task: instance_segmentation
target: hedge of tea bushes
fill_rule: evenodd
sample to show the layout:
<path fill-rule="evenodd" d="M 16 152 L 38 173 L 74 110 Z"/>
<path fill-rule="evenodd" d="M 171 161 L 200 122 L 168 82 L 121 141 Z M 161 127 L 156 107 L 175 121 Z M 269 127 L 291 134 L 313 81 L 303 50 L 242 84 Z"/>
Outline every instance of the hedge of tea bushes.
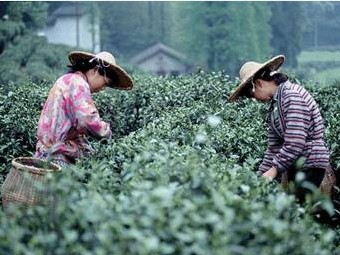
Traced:
<path fill-rule="evenodd" d="M 195 76 L 171 79 L 148 77 L 136 77 L 134 90 L 130 91 L 107 90 L 106 92 L 93 95 L 97 104 L 102 117 L 111 123 L 112 129 L 117 138 L 121 137 L 141 128 L 161 114 L 181 106 L 192 106 L 197 102 L 205 102 L 208 104 L 212 104 L 220 102 L 225 103 L 220 98 L 226 99 L 226 92 L 225 88 L 231 83 L 226 75 L 213 75 L 204 74 Z M 36 127 L 40 112 L 45 101 L 52 83 L 52 80 L 50 84 L 37 84 L 31 83 L 0 87 L 0 114 L 5 117 L 0 119 L 0 129 L 1 139 L 3 146 L 0 151 L 3 156 L 0 163 L 7 163 L 11 158 L 26 154 L 34 150 L 36 139 Z"/>
<path fill-rule="evenodd" d="M 223 73 L 217 73 L 207 74 L 202 72 L 192 76 L 175 78 L 135 77 L 135 88 L 131 91 L 124 91 L 110 90 L 94 95 L 95 100 L 103 119 L 110 122 L 114 133 L 114 139 L 118 139 L 147 126 L 151 125 L 150 133 L 155 132 L 162 136 L 170 132 L 178 143 L 189 143 L 193 136 L 188 136 L 186 132 L 193 133 L 193 127 L 208 118 L 213 120 L 215 116 L 223 124 L 217 129 L 212 129 L 214 133 L 211 137 L 215 150 L 226 156 L 233 154 L 240 158 L 240 163 L 250 155 L 254 158 L 261 158 L 266 145 L 266 129 L 265 125 L 266 111 L 266 105 L 246 100 L 232 104 L 227 102 L 227 97 L 236 83 Z M 51 85 L 30 83 L 14 86 L 0 86 L 0 113 L 2 117 L 0 121 L 0 159 L 1 171 L 6 173 L 12 159 L 19 156 L 28 155 L 33 153 L 36 141 L 36 128 L 39 115 Z M 340 106 L 336 103 L 339 84 L 320 89 L 316 88 L 309 84 L 309 88 L 319 103 L 326 123 L 326 139 L 331 150 L 333 166 L 337 168 L 340 164 L 339 158 L 340 152 L 338 143 L 339 133 L 338 123 Z M 158 132 L 164 125 L 168 127 L 167 132 Z M 203 130 L 199 137 L 204 137 L 207 131 Z"/>
<path fill-rule="evenodd" d="M 149 123 L 161 125 L 167 117 L 180 114 L 179 112 L 172 114 L 172 112 L 185 107 L 189 107 L 189 120 L 198 122 L 210 115 L 218 115 L 223 118 L 223 128 L 227 124 L 229 128 L 225 130 L 224 138 L 213 136 L 219 151 L 229 150 L 229 147 L 234 147 L 238 150 L 247 150 L 248 146 L 242 146 L 243 141 L 256 147 L 261 144 L 257 151 L 262 151 L 266 142 L 265 131 L 266 105 L 255 103 L 250 100 L 231 104 L 227 102 L 227 97 L 236 83 L 223 73 L 216 73 L 208 74 L 203 72 L 189 77 L 167 78 L 161 78 L 136 76 L 135 81 L 135 88 L 131 91 L 106 90 L 106 92 L 93 95 L 104 120 L 109 121 L 117 139 L 146 126 Z M 0 86 L 0 114 L 4 117 L 0 119 L 0 132 L 1 140 L 0 155 L 1 153 L 0 164 L 7 165 L 11 158 L 31 153 L 34 149 L 36 138 L 36 126 L 42 106 L 48 94 L 52 81 L 48 84 L 37 84 L 31 83 L 14 86 Z M 338 167 L 340 151 L 338 146 L 339 130 L 337 122 L 340 106 L 336 103 L 339 84 L 320 89 L 313 87 L 313 84 L 308 84 L 311 91 L 321 106 L 327 127 L 326 132 L 326 138 L 332 153 L 332 158 L 334 166 Z M 241 136 L 240 144 L 231 137 L 239 127 L 246 128 L 243 132 L 237 132 L 237 137 Z M 179 131 L 184 128 L 178 118 L 171 124 L 178 127 L 172 132 Z M 248 135 L 249 129 L 256 130 Z M 188 121 L 184 116 L 183 120 Z M 242 153 L 242 157 L 246 154 Z"/>
<path fill-rule="evenodd" d="M 224 74 L 209 74 L 201 73 L 190 77 L 169 78 L 137 77 L 135 90 L 129 92 L 109 91 L 96 95 L 95 99 L 103 117 L 111 122 L 115 135 L 111 140 L 92 141 L 97 153 L 64 170 L 62 174 L 51 178 L 49 186 L 56 199 L 47 207 L 38 207 L 27 210 L 16 210 L 12 218 L 4 217 L 4 213 L 0 211 L 0 254 L 229 254 L 338 254 L 339 234 L 315 222 L 308 212 L 311 208 L 298 206 L 292 197 L 282 192 L 277 184 L 264 181 L 254 174 L 266 146 L 266 133 L 264 121 L 266 114 L 266 105 L 247 100 L 231 104 L 226 101 L 227 95 L 235 84 Z M 48 87 L 29 84 L 1 93 L 6 102 L 0 102 L 0 111 L 7 119 L 7 126 L 0 125 L 4 140 L 2 174 L 7 173 L 10 158 L 32 153 L 35 145 L 35 134 L 33 130 L 38 119 L 41 105 L 47 96 Z M 336 99 L 336 86 L 325 91 L 312 87 L 312 91 L 321 103 L 327 126 L 327 139 L 336 144 L 334 132 L 330 132 L 330 127 L 337 132 L 335 106 Z M 331 205 L 326 198 L 319 198 L 325 209 L 332 210 Z M 24 135 L 25 139 L 13 136 L 16 126 L 20 126 L 20 135 Z M 332 147 L 332 154 L 337 153 L 337 147 Z M 9 97 L 20 99 L 10 102 Z"/>
<path fill-rule="evenodd" d="M 165 142 L 145 142 L 144 152 L 136 155 L 134 159 L 123 162 L 119 176 L 109 162 L 104 160 L 91 159 L 64 170 L 64 173 L 53 178 L 49 186 L 56 199 L 49 207 L 38 207 L 26 211 L 16 210 L 11 219 L 1 215 L 0 251 L 9 254 L 173 254 L 332 254 L 337 251 L 334 244 L 335 233 L 318 225 L 299 207 L 293 202 L 293 197 L 281 192 L 276 184 L 264 182 L 251 172 L 252 164 L 237 165 L 236 160 L 221 157 L 209 148 L 199 149 L 189 146 L 179 146 Z M 133 140 L 135 136 L 129 136 L 120 142 L 120 147 L 128 147 L 129 140 Z"/>
<path fill-rule="evenodd" d="M 336 82 L 330 86 L 320 89 L 311 88 L 311 91 L 314 96 L 319 104 L 324 118 L 326 127 L 325 134 L 327 142 L 331 152 L 332 160 L 332 164 L 336 169 L 340 169 L 340 129 L 339 125 L 340 113 L 340 104 L 338 103 L 339 97 L 340 82 Z"/>
<path fill-rule="evenodd" d="M 6 167 L 11 159 L 20 156 L 26 155 L 32 152 L 36 142 L 37 124 L 42 107 L 47 95 L 47 88 L 33 83 L 28 83 L 20 86 L 0 86 L 0 164 L 2 167 Z"/>

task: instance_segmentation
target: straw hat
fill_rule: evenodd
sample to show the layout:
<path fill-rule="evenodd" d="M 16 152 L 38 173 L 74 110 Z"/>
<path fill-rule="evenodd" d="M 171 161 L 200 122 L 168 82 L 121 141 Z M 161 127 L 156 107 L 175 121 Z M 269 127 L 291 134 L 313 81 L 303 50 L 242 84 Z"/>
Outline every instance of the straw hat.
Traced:
<path fill-rule="evenodd" d="M 102 61 L 104 67 L 105 67 L 113 72 L 117 75 L 118 80 L 115 80 L 108 86 L 114 88 L 127 90 L 132 89 L 133 85 L 132 79 L 131 78 L 121 67 L 117 65 L 114 57 L 111 53 L 107 52 L 104 51 L 94 55 L 94 54 L 89 53 L 81 51 L 73 51 L 69 53 L 69 59 L 72 65 L 74 65 L 80 62 L 89 61 L 93 59 L 97 59 L 101 61 Z"/>
<path fill-rule="evenodd" d="M 260 63 L 252 61 L 247 62 L 241 67 L 240 72 L 240 78 L 241 82 L 240 83 L 232 94 L 229 99 L 229 101 L 234 101 L 238 99 L 242 94 L 243 91 L 246 86 L 259 71 L 267 69 L 271 72 L 276 71 L 280 68 L 283 63 L 284 63 L 285 57 L 284 55 L 279 55 L 263 63 Z"/>

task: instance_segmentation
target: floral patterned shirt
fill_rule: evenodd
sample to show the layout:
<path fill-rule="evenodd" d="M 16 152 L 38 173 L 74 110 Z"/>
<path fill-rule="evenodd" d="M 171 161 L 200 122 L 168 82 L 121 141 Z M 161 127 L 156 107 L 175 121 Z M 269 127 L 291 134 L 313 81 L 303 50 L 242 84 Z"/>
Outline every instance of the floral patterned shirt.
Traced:
<path fill-rule="evenodd" d="M 101 120 L 97 109 L 92 99 L 89 84 L 87 83 L 85 75 L 80 72 L 66 74 L 60 77 L 53 86 L 43 108 L 39 121 L 38 128 L 38 139 L 35 156 L 39 158 L 49 158 L 57 160 L 61 160 L 68 163 L 76 161 L 75 159 L 93 152 L 93 151 L 86 138 L 86 134 L 97 138 L 110 137 L 112 133 L 109 124 Z"/>

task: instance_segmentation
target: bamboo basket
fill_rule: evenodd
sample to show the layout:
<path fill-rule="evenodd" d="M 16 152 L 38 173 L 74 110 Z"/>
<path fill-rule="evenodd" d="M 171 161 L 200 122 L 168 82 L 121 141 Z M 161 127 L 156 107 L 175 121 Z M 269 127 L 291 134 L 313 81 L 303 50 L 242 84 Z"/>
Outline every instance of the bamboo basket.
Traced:
<path fill-rule="evenodd" d="M 30 157 L 20 157 L 12 160 L 12 167 L 3 184 L 1 189 L 2 199 L 2 205 L 5 211 L 12 205 L 22 206 L 27 207 L 38 204 L 41 204 L 45 202 L 48 196 L 48 188 L 46 184 L 48 173 L 54 174 L 61 171 L 61 167 L 53 163 Z"/>
<path fill-rule="evenodd" d="M 320 185 L 320 188 L 321 192 L 322 192 L 329 195 L 330 196 L 332 196 L 333 188 L 336 184 L 336 177 L 334 171 L 331 166 L 328 166 L 326 169 L 324 177 Z M 281 184 L 284 189 L 287 189 L 288 187 L 288 181 L 287 172 L 284 172 L 282 176 Z"/>

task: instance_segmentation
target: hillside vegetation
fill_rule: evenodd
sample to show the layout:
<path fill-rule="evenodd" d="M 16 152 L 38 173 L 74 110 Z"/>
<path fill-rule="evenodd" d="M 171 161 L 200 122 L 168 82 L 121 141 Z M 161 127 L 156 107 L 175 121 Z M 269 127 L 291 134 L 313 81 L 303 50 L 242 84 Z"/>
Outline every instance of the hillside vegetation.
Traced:
<path fill-rule="evenodd" d="M 303 51 L 299 54 L 298 59 L 298 72 L 302 74 L 306 79 L 311 79 L 320 86 L 327 86 L 332 83 L 340 81 L 340 71 L 339 73 L 340 65 L 340 50 L 334 50 L 333 51 L 327 50 L 315 50 L 313 51 Z"/>
<path fill-rule="evenodd" d="M 308 212 L 313 205 L 301 207 L 295 203 L 293 197 L 283 192 L 275 182 L 270 183 L 254 175 L 266 147 L 266 127 L 265 122 L 267 105 L 248 100 L 230 104 L 226 99 L 237 83 L 223 73 L 201 73 L 190 76 L 171 78 L 157 78 L 149 76 L 135 76 L 135 87 L 131 92 L 108 90 L 94 96 L 102 118 L 111 123 L 114 134 L 112 140 L 92 141 L 96 151 L 94 155 L 64 169 L 62 173 L 50 179 L 49 187 L 56 200 L 50 207 L 38 207 L 15 211 L 14 216 L 9 218 L 0 210 L 0 254 L 7 254 L 262 254 L 306 254 L 325 255 L 338 253 L 339 233 L 315 222 Z M 3 179 L 10 169 L 10 161 L 15 157 L 33 155 L 36 138 L 36 127 L 40 112 L 51 85 L 28 83 L 18 86 L 0 86 L 0 173 Z M 333 167 L 340 167 L 339 122 L 340 103 L 338 95 L 339 83 L 331 87 L 318 88 L 308 84 L 310 90 L 320 104 L 326 125 L 326 138 L 332 154 Z M 332 209 L 328 199 L 319 197 L 325 208 Z"/>

